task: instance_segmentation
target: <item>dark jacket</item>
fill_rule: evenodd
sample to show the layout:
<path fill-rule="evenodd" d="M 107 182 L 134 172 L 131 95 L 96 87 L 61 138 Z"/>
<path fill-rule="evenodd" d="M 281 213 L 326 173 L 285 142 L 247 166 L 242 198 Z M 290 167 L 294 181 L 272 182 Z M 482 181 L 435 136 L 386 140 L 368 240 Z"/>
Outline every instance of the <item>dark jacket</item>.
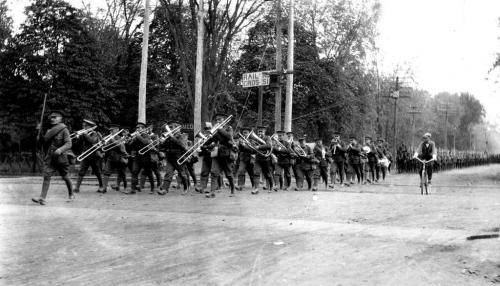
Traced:
<path fill-rule="evenodd" d="M 340 142 L 331 144 L 330 149 L 331 155 L 334 162 L 345 162 L 346 160 L 346 153 L 347 149 L 345 143 L 341 141 Z"/>
<path fill-rule="evenodd" d="M 55 162 L 59 156 L 66 156 L 65 153 L 71 149 L 72 145 L 70 138 L 70 134 L 68 129 L 65 124 L 60 123 L 53 126 L 46 131 L 45 135 L 40 138 L 43 143 L 43 149 L 45 153 L 44 160 L 47 163 Z M 56 150 L 58 151 L 59 155 L 53 155 Z"/>

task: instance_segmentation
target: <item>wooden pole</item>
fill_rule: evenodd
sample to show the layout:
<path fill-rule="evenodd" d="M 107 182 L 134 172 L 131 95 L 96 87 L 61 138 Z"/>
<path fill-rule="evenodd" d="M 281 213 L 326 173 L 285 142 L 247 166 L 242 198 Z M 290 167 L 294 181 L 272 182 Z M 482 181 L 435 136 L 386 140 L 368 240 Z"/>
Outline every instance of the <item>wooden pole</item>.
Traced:
<path fill-rule="evenodd" d="M 145 4 L 144 27 L 142 49 L 141 67 L 140 74 L 139 92 L 138 107 L 138 121 L 141 122 L 146 123 L 146 88 L 147 76 L 148 54 L 149 23 L 150 5 L 150 0 L 146 0 Z"/>
<path fill-rule="evenodd" d="M 282 127 L 281 110 L 282 99 L 281 90 L 282 92 L 281 85 L 282 57 L 282 31 L 281 20 L 282 16 L 281 9 L 281 0 L 276 0 L 276 49 L 276 70 L 280 73 L 279 75 L 278 86 L 275 91 L 275 132 L 279 131 Z"/>
<path fill-rule="evenodd" d="M 198 16 L 197 39 L 197 46 L 196 65 L 195 88 L 195 94 L 193 128 L 194 136 L 201 130 L 202 120 L 201 114 L 202 100 L 203 74 L 203 57 L 204 53 L 203 49 L 204 45 L 204 1 L 202 0 L 199 7 Z"/>
<path fill-rule="evenodd" d="M 285 113 L 284 128 L 286 132 L 292 131 L 292 116 L 293 94 L 293 80 L 294 60 L 294 0 L 290 0 L 289 20 L 288 31 L 289 38 L 288 41 L 288 47 L 287 68 L 288 72 L 286 78 L 286 94 Z"/>

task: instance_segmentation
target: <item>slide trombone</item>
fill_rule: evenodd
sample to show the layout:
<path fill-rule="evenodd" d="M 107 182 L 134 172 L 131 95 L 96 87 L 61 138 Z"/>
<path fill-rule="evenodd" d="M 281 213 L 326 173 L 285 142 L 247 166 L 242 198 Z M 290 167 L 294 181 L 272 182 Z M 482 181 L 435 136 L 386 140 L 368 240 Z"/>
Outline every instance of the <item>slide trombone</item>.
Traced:
<path fill-rule="evenodd" d="M 97 128 L 97 126 L 93 126 L 93 127 L 85 129 L 80 130 L 75 132 L 71 134 L 70 135 L 70 140 L 72 140 L 84 134 L 85 134 L 89 133 Z"/>
<path fill-rule="evenodd" d="M 124 131 L 124 129 L 121 129 L 120 131 L 114 134 L 110 134 L 105 137 L 81 154 L 77 158 L 78 161 L 82 161 L 86 158 L 92 154 L 96 151 L 100 149 L 107 144 L 114 138 Z"/>
<path fill-rule="evenodd" d="M 141 135 L 142 136 L 143 134 L 150 133 L 152 129 L 151 126 L 140 131 L 136 131 L 129 135 L 119 139 L 119 140 L 109 142 L 102 147 L 102 151 L 106 152 L 122 144 L 125 144 L 129 142 L 134 139 L 137 135 Z"/>
<path fill-rule="evenodd" d="M 213 137 L 218 130 L 224 128 L 231 120 L 233 116 L 231 114 L 230 116 L 220 123 L 217 124 L 205 134 L 204 135 L 201 131 L 195 136 L 201 138 L 191 146 L 177 161 L 178 165 L 182 165 L 186 162 L 193 156 L 194 156 L 201 146 L 203 146 L 207 141 Z"/>
<path fill-rule="evenodd" d="M 171 130 L 168 126 L 169 125 L 165 125 L 165 130 L 166 128 L 167 132 L 162 133 L 159 137 L 141 149 L 137 152 L 141 155 L 143 155 L 160 144 L 162 142 L 169 138 L 169 137 L 174 136 L 181 130 L 181 126 L 179 126 Z"/>

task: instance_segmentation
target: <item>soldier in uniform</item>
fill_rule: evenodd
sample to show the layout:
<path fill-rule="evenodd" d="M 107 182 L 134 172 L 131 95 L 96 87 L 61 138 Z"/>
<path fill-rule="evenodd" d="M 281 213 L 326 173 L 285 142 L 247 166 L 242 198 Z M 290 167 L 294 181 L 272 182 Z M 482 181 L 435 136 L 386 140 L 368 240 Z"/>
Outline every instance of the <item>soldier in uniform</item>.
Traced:
<path fill-rule="evenodd" d="M 211 153 L 212 149 L 215 147 L 215 143 L 206 144 L 206 143 L 200 147 L 200 151 L 198 155 L 202 158 L 201 174 L 200 175 L 199 186 L 195 187 L 195 191 L 200 193 L 207 192 L 206 189 L 208 184 L 209 174 L 210 176 L 212 162 Z M 203 134 L 209 135 L 209 133 L 212 128 L 211 122 L 206 122 L 204 129 L 202 133 Z M 202 139 L 198 137 L 200 140 Z"/>
<path fill-rule="evenodd" d="M 315 143 L 313 150 L 314 156 L 316 160 L 317 164 L 317 168 L 313 171 L 313 191 L 317 189 L 320 177 L 322 178 L 325 184 L 325 190 L 328 186 L 328 167 L 330 154 L 324 146 L 321 138 L 316 138 Z"/>
<path fill-rule="evenodd" d="M 360 183 L 362 179 L 361 158 L 361 147 L 358 143 L 355 136 L 351 136 L 350 138 L 350 142 L 347 148 L 348 159 L 348 163 L 353 172 L 357 175 L 356 176 L 358 184 Z M 351 184 L 353 183 L 351 180 Z"/>
<path fill-rule="evenodd" d="M 127 188 L 126 174 L 125 172 L 127 167 L 128 159 L 128 154 L 125 148 L 124 143 L 120 143 L 115 147 L 106 152 L 107 158 L 106 163 L 104 169 L 103 185 L 103 189 L 102 193 L 106 193 L 109 179 L 113 171 L 116 170 L 118 175 L 118 179 L 124 181 L 124 188 Z M 112 135 L 116 134 L 119 130 L 119 126 L 115 124 L 110 124 L 110 131 Z M 114 137 L 110 143 L 113 143 L 118 141 L 123 142 L 121 138 Z M 119 192 L 119 184 L 117 187 Z"/>
<path fill-rule="evenodd" d="M 235 188 L 240 191 L 244 190 L 245 180 L 245 172 L 248 173 L 251 182 L 253 187 L 253 165 L 255 161 L 255 151 L 247 145 L 243 138 L 240 138 L 238 144 L 239 155 L 238 156 L 238 161 L 239 161 L 237 174 L 238 180 L 238 186 Z M 251 133 L 251 128 L 247 127 L 241 127 L 242 136 L 246 138 Z"/>
<path fill-rule="evenodd" d="M 369 183 L 373 183 L 375 182 L 376 174 L 376 167 L 378 159 L 377 156 L 377 149 L 376 145 L 372 142 L 372 137 L 368 136 L 365 136 L 365 147 L 369 147 L 369 152 L 367 152 L 368 167 L 368 171 L 366 175 L 366 179 Z"/>
<path fill-rule="evenodd" d="M 99 150 L 90 155 L 80 162 L 80 168 L 79 170 L 75 188 L 73 190 L 74 193 L 78 193 L 82 182 L 85 175 L 90 167 L 97 178 L 99 186 L 98 192 L 102 193 L 103 189 L 103 185 L 102 178 L 101 169 L 103 153 Z M 75 143 L 81 146 L 82 150 L 84 151 L 90 148 L 101 140 L 102 136 L 96 131 L 91 131 L 78 136 Z M 96 123 L 88 119 L 84 119 L 82 123 L 83 129 L 88 129 L 96 126 Z"/>
<path fill-rule="evenodd" d="M 304 136 L 299 137 L 299 147 L 303 150 L 304 154 L 298 155 L 296 165 L 297 170 L 296 185 L 295 191 L 303 191 L 303 186 L 304 178 L 306 179 L 308 186 L 308 190 L 311 191 L 312 189 L 312 181 L 314 169 L 318 166 L 314 161 L 314 156 L 313 149 L 307 145 L 305 139 L 306 135 L 302 135 Z M 302 151 L 297 151 L 298 154 L 302 153 Z"/>
<path fill-rule="evenodd" d="M 182 134 L 178 133 L 176 135 L 170 136 L 165 140 L 161 142 L 159 147 L 161 151 L 165 153 L 166 159 L 165 174 L 162 187 L 157 194 L 164 195 L 169 192 L 170 185 L 172 181 L 175 171 L 177 171 L 177 175 L 181 178 L 181 182 L 183 187 L 183 194 L 187 194 L 188 185 L 185 167 L 184 165 L 178 165 L 177 160 L 187 151 L 187 147 L 181 138 Z M 171 130 L 181 125 L 173 121 L 168 124 Z"/>
<path fill-rule="evenodd" d="M 132 157 L 134 157 L 132 171 L 131 189 L 125 192 L 127 194 L 134 194 L 138 191 L 141 191 L 138 184 L 138 177 L 141 171 L 142 170 L 149 179 L 150 185 L 154 193 L 155 184 L 152 172 L 151 165 L 151 161 L 150 152 L 146 152 L 144 155 L 139 154 L 139 150 L 140 150 L 151 142 L 150 136 L 145 130 L 146 124 L 143 122 L 138 122 L 136 126 L 135 132 L 131 135 L 130 148 Z"/>
<path fill-rule="evenodd" d="M 288 132 L 286 132 L 287 138 L 287 142 L 289 143 L 290 149 L 290 163 L 293 174 L 295 179 L 297 178 L 296 165 L 297 159 L 297 155 L 294 151 L 294 147 L 298 145 L 298 142 L 295 142 L 294 139 L 294 133 L 290 131 Z"/>
<path fill-rule="evenodd" d="M 158 145 L 156 147 L 151 149 L 149 152 L 151 162 L 150 167 L 151 165 L 151 171 L 153 175 L 156 180 L 156 186 L 160 187 L 162 178 L 161 175 L 160 170 L 161 160 L 164 158 L 161 158 L 160 153 L 158 149 Z M 145 184 L 147 175 L 143 172 L 141 173 L 140 184 L 140 189 L 143 189 Z M 154 133 L 153 132 L 150 136 L 151 141 L 155 141 L 159 138 L 158 134 Z M 155 187 L 155 189 L 151 188 L 150 190 L 150 194 L 154 194 L 156 190 L 158 193 L 158 191 Z M 152 125 L 150 128 L 152 129 Z"/>
<path fill-rule="evenodd" d="M 330 151 L 333 163 L 331 165 L 331 170 L 330 170 L 332 181 L 332 185 L 329 187 L 334 188 L 336 173 L 338 173 L 340 180 L 340 185 L 344 185 L 346 162 L 346 152 L 347 148 L 345 144 L 341 139 L 340 132 L 334 132 L 334 137 L 331 142 Z"/>
<path fill-rule="evenodd" d="M 256 155 L 253 171 L 254 175 L 253 180 L 253 187 L 252 194 L 258 194 L 261 174 L 262 173 L 267 183 L 269 188 L 268 190 L 273 190 L 273 179 L 271 161 L 270 156 L 267 156 L 267 154 L 271 155 L 270 154 L 272 150 L 272 143 L 270 137 L 265 134 L 267 127 L 265 126 L 257 126 L 257 135 L 265 144 L 260 144 L 256 147 L 259 151 Z"/>
<path fill-rule="evenodd" d="M 211 192 L 205 196 L 208 198 L 215 198 L 215 191 L 220 187 L 219 178 L 223 171 L 229 183 L 230 189 L 230 197 L 233 197 L 235 188 L 233 176 L 234 161 L 231 155 L 232 150 L 234 147 L 233 145 L 232 130 L 230 126 L 226 125 L 225 128 L 219 128 L 216 132 L 207 142 L 207 144 L 215 143 L 216 145 L 214 150 L 211 155 L 212 159 L 211 170 Z M 217 113 L 215 116 L 215 120 L 217 124 L 221 124 L 227 117 L 227 115 L 222 113 Z"/>
<path fill-rule="evenodd" d="M 64 115 L 63 111 L 52 111 L 49 116 L 51 126 L 42 137 L 38 139 L 43 142 L 44 159 L 43 157 L 43 180 L 41 193 L 39 198 L 32 198 L 32 201 L 41 205 L 45 205 L 51 178 L 55 173 L 57 171 L 65 182 L 68 191 L 69 201 L 71 201 L 75 198 L 72 187 L 72 183 L 68 175 L 68 171 L 70 164 L 67 152 L 71 150 L 72 144 L 70 138 L 70 134 L 66 125 L 61 122 Z M 37 128 L 38 129 L 42 128 L 40 124 Z"/>
<path fill-rule="evenodd" d="M 290 143 L 284 138 L 285 132 L 283 131 L 277 131 L 278 139 L 279 143 L 283 146 L 274 146 L 273 151 L 277 158 L 277 162 L 274 170 L 275 190 L 279 184 L 281 190 L 283 188 L 283 176 L 284 178 L 284 190 L 288 191 L 291 185 L 291 153 L 293 152 L 290 148 Z"/>
<path fill-rule="evenodd" d="M 386 156 L 387 152 L 385 146 L 385 141 L 382 139 L 377 139 L 377 155 L 378 161 L 376 168 L 376 181 L 378 182 L 380 179 L 380 173 L 382 173 L 382 180 L 385 180 L 387 169 L 387 162 L 388 160 Z"/>

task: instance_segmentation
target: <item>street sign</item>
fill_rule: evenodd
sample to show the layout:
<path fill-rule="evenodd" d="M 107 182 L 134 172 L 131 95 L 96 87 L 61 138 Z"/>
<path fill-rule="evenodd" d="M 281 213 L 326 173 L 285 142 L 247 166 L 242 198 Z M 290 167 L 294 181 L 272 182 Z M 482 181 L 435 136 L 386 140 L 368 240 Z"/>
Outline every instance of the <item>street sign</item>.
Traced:
<path fill-rule="evenodd" d="M 261 72 L 244 73 L 242 79 L 240 83 L 244 88 L 259 86 L 265 86 L 269 85 L 269 75 L 268 73 L 272 71 L 259 71 Z"/>

